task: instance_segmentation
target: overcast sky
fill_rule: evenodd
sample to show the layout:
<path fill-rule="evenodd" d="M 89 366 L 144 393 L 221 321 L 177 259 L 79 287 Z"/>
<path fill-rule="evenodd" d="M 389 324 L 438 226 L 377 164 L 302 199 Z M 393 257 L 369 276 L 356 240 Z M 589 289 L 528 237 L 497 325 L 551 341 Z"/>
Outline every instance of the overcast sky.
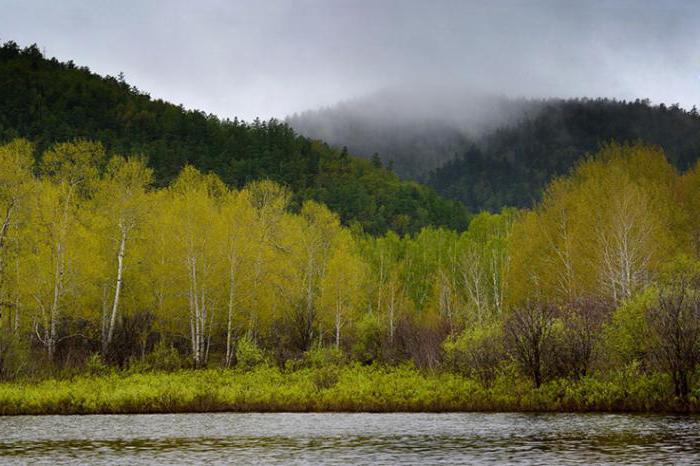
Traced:
<path fill-rule="evenodd" d="M 124 73 L 128 82 L 156 97 L 227 117 L 280 117 L 391 87 L 463 87 L 514 96 L 604 96 L 626 98 L 647 97 L 656 102 L 679 103 L 684 106 L 700 105 L 700 1 L 495 1 L 269 0 L 231 1 L 199 0 L 147 1 L 0 0 L 0 41 L 14 40 L 22 46 L 37 42 L 47 55 L 84 65 L 101 74 Z"/>

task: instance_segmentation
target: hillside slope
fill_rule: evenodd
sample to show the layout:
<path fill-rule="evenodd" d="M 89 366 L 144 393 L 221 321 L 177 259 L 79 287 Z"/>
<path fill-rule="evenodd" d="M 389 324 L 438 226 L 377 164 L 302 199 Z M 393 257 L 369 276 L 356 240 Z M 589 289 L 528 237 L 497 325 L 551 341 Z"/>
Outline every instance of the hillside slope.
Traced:
<path fill-rule="evenodd" d="M 398 89 L 381 91 L 316 110 L 311 110 L 290 116 L 286 120 L 296 131 L 309 137 L 321 139 L 338 147 L 347 146 L 352 153 L 369 158 L 376 152 L 384 163 L 389 163 L 401 178 L 423 181 L 428 173 L 456 156 L 478 136 L 518 117 L 528 103 L 522 100 L 511 100 L 500 97 L 477 95 L 473 93 L 430 89 L 412 90 Z"/>
<path fill-rule="evenodd" d="M 53 143 L 80 138 L 99 140 L 112 153 L 140 153 L 146 155 L 155 171 L 157 185 L 165 185 L 188 163 L 202 170 L 214 172 L 230 185 L 240 186 L 255 179 L 268 178 L 284 184 L 294 192 L 297 207 L 304 199 L 313 199 L 324 203 L 337 212 L 345 224 L 359 224 L 368 232 L 378 234 L 391 229 L 401 233 L 415 232 L 428 225 L 443 226 L 460 229 L 466 226 L 468 215 L 466 209 L 458 203 L 443 199 L 431 189 L 414 182 L 401 181 L 395 174 L 375 163 L 351 157 L 345 151 L 333 149 L 324 143 L 298 135 L 287 125 L 274 120 L 266 122 L 256 120 L 251 123 L 223 120 L 200 111 L 194 111 L 152 98 L 120 79 L 95 75 L 86 68 L 45 58 L 35 45 L 21 50 L 13 41 L 0 46 L 0 143 L 21 136 L 36 143 L 38 154 Z"/>
<path fill-rule="evenodd" d="M 458 156 L 433 172 L 427 182 L 442 194 L 460 201 L 472 209 L 498 210 L 503 206 L 527 207 L 540 198 L 544 187 L 555 177 L 569 173 L 574 166 L 588 154 L 597 151 L 601 145 L 614 141 L 622 143 L 641 142 L 661 146 L 671 162 L 677 169 L 683 170 L 691 166 L 700 156 L 700 118 L 695 110 L 689 112 L 675 106 L 652 106 L 646 101 L 623 102 L 599 99 L 595 100 L 547 100 L 537 112 L 516 124 L 499 129 L 485 135 Z"/>
<path fill-rule="evenodd" d="M 390 161 L 398 174 L 405 178 L 426 182 L 447 197 L 461 201 L 472 210 L 497 210 L 504 206 L 530 206 L 539 196 L 551 178 L 568 173 L 578 160 L 611 140 L 622 143 L 640 141 L 662 146 L 675 167 L 687 169 L 700 155 L 700 118 L 696 110 L 686 111 L 676 106 L 653 106 L 644 100 L 628 102 L 605 99 L 568 99 L 526 100 L 471 95 L 467 93 L 381 93 L 323 109 L 292 116 L 287 121 L 302 134 L 322 138 L 332 144 L 346 146 L 354 153 L 367 157 L 377 153 L 385 163 Z"/>

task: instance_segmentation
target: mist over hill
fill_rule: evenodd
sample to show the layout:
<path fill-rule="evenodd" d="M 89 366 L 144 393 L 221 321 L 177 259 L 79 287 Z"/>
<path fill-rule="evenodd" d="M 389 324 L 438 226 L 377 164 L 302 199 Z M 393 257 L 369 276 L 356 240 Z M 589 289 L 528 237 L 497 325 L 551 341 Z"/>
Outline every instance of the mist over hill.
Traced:
<path fill-rule="evenodd" d="M 400 177 L 420 180 L 426 179 L 428 173 L 454 158 L 473 142 L 484 134 L 504 125 L 512 124 L 524 117 L 526 112 L 536 112 L 538 107 L 536 102 L 462 90 L 451 90 L 432 88 L 404 89 L 386 89 L 363 97 L 347 100 L 334 105 L 289 116 L 286 120 L 296 131 L 309 137 L 322 140 L 339 147 L 346 146 L 351 153 L 366 157 L 377 154 L 384 163 L 389 164 Z"/>
<path fill-rule="evenodd" d="M 526 207 L 539 199 L 546 184 L 553 178 L 567 173 L 587 154 L 610 142 L 644 142 L 661 146 L 677 169 L 686 169 L 700 157 L 700 118 L 696 109 L 686 110 L 676 105 L 653 105 L 646 99 L 627 101 L 602 98 L 564 99 L 527 99 L 462 92 L 428 92 L 386 91 L 330 107 L 291 116 L 286 121 L 299 132 L 313 138 L 321 138 L 333 145 L 344 146 L 360 156 L 371 157 L 376 154 L 402 177 L 426 182 L 443 195 L 460 201 L 472 210 L 497 210 L 505 206 Z"/>
<path fill-rule="evenodd" d="M 464 229 L 469 216 L 462 204 L 442 198 L 431 189 L 415 182 L 401 180 L 389 170 L 318 141 L 301 136 L 286 124 L 273 119 L 265 121 L 256 119 L 251 122 L 223 119 L 199 110 L 192 110 L 157 99 L 129 84 L 121 77 L 99 76 L 86 67 L 44 56 L 37 45 L 22 48 L 10 41 L 0 46 L 0 143 L 24 137 L 33 143 L 37 156 L 55 143 L 84 139 L 100 142 L 110 154 L 140 154 L 146 156 L 154 173 L 156 186 L 165 186 L 177 177 L 184 167 L 191 165 L 206 173 L 214 173 L 231 187 L 242 187 L 255 180 L 269 179 L 285 186 L 293 193 L 292 206 L 297 209 L 307 200 L 314 200 L 325 204 L 338 214 L 343 223 L 360 225 L 366 232 L 378 234 L 391 230 L 401 233 L 413 233 L 428 225 Z"/>

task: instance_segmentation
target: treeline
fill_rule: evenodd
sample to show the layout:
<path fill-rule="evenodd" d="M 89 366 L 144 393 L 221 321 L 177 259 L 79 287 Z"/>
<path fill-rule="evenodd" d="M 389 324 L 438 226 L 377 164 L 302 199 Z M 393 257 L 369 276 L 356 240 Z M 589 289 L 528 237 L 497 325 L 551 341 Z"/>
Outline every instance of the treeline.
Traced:
<path fill-rule="evenodd" d="M 431 189 L 416 183 L 403 181 L 379 163 L 355 158 L 343 150 L 298 135 L 287 125 L 276 120 L 247 122 L 223 120 L 200 111 L 193 111 L 159 100 L 152 100 L 149 95 L 126 83 L 122 77 L 102 77 L 92 73 L 88 68 L 45 58 L 36 45 L 22 49 L 12 41 L 0 46 L 0 142 L 6 143 L 16 138 L 26 138 L 35 145 L 37 157 L 55 143 L 79 138 L 100 141 L 108 154 L 147 154 L 155 185 L 163 187 L 173 181 L 185 166 L 192 165 L 204 173 L 214 173 L 228 186 L 240 188 L 255 180 L 270 179 L 292 191 L 290 204 L 298 210 L 306 199 L 324 203 L 338 214 L 344 225 L 357 224 L 368 233 L 380 234 L 392 230 L 402 233 L 416 232 L 428 225 L 464 229 L 468 221 L 467 210 L 457 202 L 444 199 Z"/>
<path fill-rule="evenodd" d="M 416 235 L 375 237 L 342 226 L 337 215 L 315 201 L 306 201 L 296 213 L 289 210 L 290 192 L 272 181 L 257 181 L 240 190 L 228 188 L 219 178 L 187 166 L 168 187 L 153 188 L 152 171 L 141 158 L 107 157 L 101 145 L 84 141 L 54 145 L 35 166 L 32 145 L 22 139 L 0 147 L 0 300 L 2 304 L 0 372 L 5 379 L 61 367 L 82 366 L 92 353 L 121 368 L 145 363 L 156 367 L 253 365 L 265 361 L 286 367 L 314 349 L 333 348 L 326 357 L 390 364 L 410 360 L 420 367 L 459 371 L 488 384 L 501 372 L 515 369 L 538 385 L 553 378 L 576 378 L 628 369 L 669 374 L 679 399 L 692 395 L 700 348 L 700 222 L 695 214 L 700 206 L 700 166 L 679 175 L 658 147 L 610 145 L 549 186 L 543 202 L 532 210 L 479 214 L 464 233 L 428 227 Z"/>
<path fill-rule="evenodd" d="M 676 105 L 653 105 L 647 100 L 622 101 L 601 98 L 567 99 L 513 99 L 475 95 L 446 91 L 438 93 L 428 91 L 404 92 L 387 92 L 290 117 L 289 123 L 302 134 L 318 138 L 338 146 L 347 146 L 352 153 L 370 158 L 375 154 L 405 179 L 417 180 L 431 186 L 447 198 L 459 200 L 473 212 L 485 210 L 497 212 L 504 207 L 531 207 L 540 201 L 543 190 L 555 177 L 566 175 L 587 154 L 597 152 L 601 146 L 612 141 L 633 143 L 640 142 L 660 146 L 676 169 L 685 170 L 695 164 L 700 153 L 700 116 L 697 109 L 686 110 Z"/>
<path fill-rule="evenodd" d="M 507 114 L 515 115 L 520 113 L 512 102 L 505 99 L 486 98 L 473 95 L 450 95 L 446 92 L 385 90 L 316 110 L 309 110 L 289 116 L 285 119 L 296 131 L 308 137 L 322 140 L 336 147 L 347 146 L 352 153 L 369 159 L 375 155 L 392 168 L 401 178 L 424 181 L 429 173 L 438 168 L 468 147 L 474 135 L 482 133 L 491 122 L 505 123 Z"/>
<path fill-rule="evenodd" d="M 542 101 L 530 101 L 528 110 L 516 121 L 476 138 L 457 152 L 455 157 L 431 173 L 426 182 L 447 197 L 458 200 L 474 211 L 485 210 L 496 211 L 504 206 L 519 207 L 530 207 L 540 200 L 542 191 L 552 179 L 566 174 L 589 153 L 594 153 L 603 145 L 612 141 L 633 143 L 640 142 L 661 146 L 674 167 L 684 170 L 694 165 L 700 153 L 700 116 L 695 108 L 688 111 L 677 106 L 651 105 L 648 100 L 620 101 L 605 99 L 576 99 L 568 100 L 551 99 Z"/>

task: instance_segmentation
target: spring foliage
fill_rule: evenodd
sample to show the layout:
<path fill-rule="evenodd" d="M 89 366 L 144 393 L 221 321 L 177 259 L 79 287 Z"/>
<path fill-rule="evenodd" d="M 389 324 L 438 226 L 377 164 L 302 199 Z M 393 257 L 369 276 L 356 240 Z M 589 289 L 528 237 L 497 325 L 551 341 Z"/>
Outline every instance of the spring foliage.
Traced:
<path fill-rule="evenodd" d="M 155 185 L 162 187 L 170 185 L 184 167 L 190 165 L 205 173 L 216 173 L 227 185 L 241 188 L 256 180 L 272 180 L 292 191 L 291 206 L 298 210 L 305 200 L 314 200 L 323 203 L 338 214 L 344 225 L 359 224 L 366 231 L 377 235 L 392 229 L 401 233 L 413 233 L 430 224 L 463 229 L 469 220 L 466 208 L 458 202 L 446 200 L 424 185 L 400 180 L 390 169 L 350 156 L 347 152 L 297 134 L 287 125 L 277 120 L 244 122 L 237 119 L 231 121 L 155 99 L 119 78 L 98 76 L 86 68 L 44 57 L 36 44 L 22 49 L 14 41 L 0 45 L 0 141 L 4 143 L 20 137 L 30 140 L 41 154 L 56 142 L 88 137 L 100 141 L 108 154 L 146 154 Z"/>
<path fill-rule="evenodd" d="M 156 351 L 168 367 L 238 366 L 251 370 L 260 366 L 285 367 L 320 349 L 334 347 L 335 353 L 362 363 L 411 361 L 421 368 L 449 368 L 491 386 L 514 372 L 540 388 L 560 379 L 586 380 L 633 369 L 648 374 L 668 374 L 674 396 L 687 403 L 692 397 L 700 351 L 697 202 L 699 166 L 680 175 L 655 147 L 610 145 L 549 186 L 542 203 L 533 210 L 478 214 L 465 232 L 429 227 L 414 235 L 371 236 L 343 226 L 337 214 L 316 201 L 306 201 L 299 210 L 290 209 L 291 193 L 279 184 L 263 180 L 232 190 L 217 177 L 187 165 L 168 187 L 153 188 L 150 170 L 142 157 L 108 157 L 100 144 L 80 140 L 52 146 L 34 166 L 31 144 L 19 139 L 0 148 L 0 218 L 0 294 L 2 335 L 0 361 L 3 377 L 38 374 L 43 368 L 99 367 L 89 354 L 100 351 L 103 362 L 125 368 L 157 364 Z M 340 377 L 331 368 L 315 378 L 316 389 L 332 388 Z"/>

